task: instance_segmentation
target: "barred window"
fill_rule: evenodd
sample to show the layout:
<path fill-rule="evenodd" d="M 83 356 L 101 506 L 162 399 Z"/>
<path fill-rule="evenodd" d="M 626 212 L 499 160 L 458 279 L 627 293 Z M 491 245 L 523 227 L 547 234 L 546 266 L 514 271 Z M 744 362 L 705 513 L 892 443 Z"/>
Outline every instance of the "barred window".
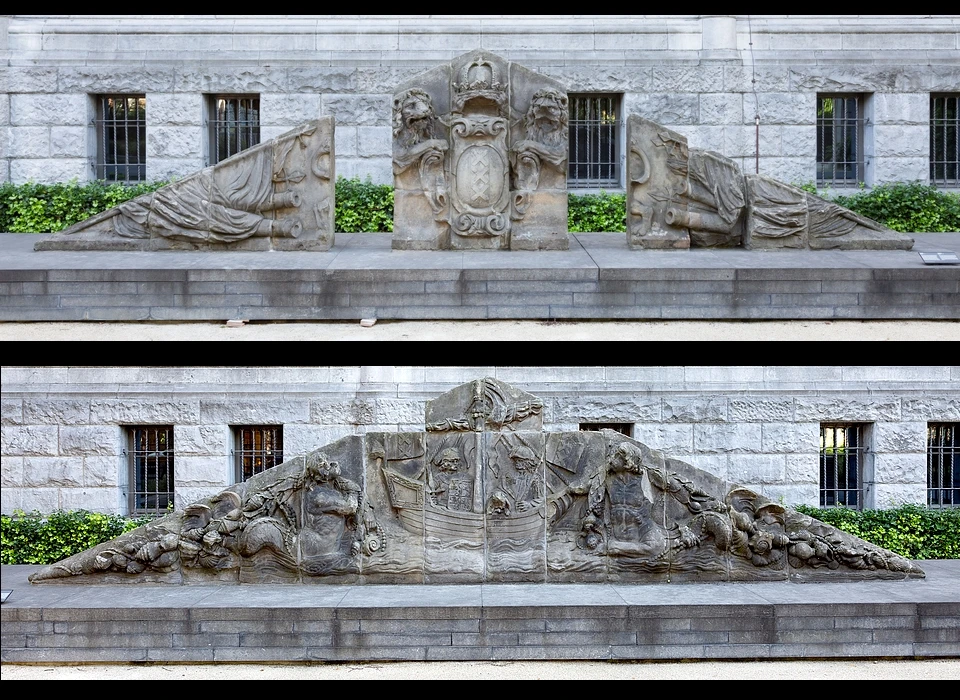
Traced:
<path fill-rule="evenodd" d="M 146 180 L 146 95 L 99 95 L 96 99 L 96 111 L 95 124 L 97 145 L 95 173 L 97 179 L 113 182 L 138 182 Z"/>
<path fill-rule="evenodd" d="M 213 165 L 250 147 L 260 143 L 260 113 L 259 96 L 229 95 L 210 95 L 209 100 L 209 117 L 210 141 L 209 164 Z"/>
<path fill-rule="evenodd" d="M 621 120 L 620 94 L 569 94 L 569 135 L 568 188 L 597 188 L 621 186 Z"/>
<path fill-rule="evenodd" d="M 858 509 L 864 508 L 864 495 L 863 482 L 865 457 L 867 450 L 864 441 L 865 426 L 861 424 L 822 424 L 820 430 L 820 507 L 843 506 Z"/>
<path fill-rule="evenodd" d="M 605 429 L 613 430 L 621 433 L 629 437 L 632 437 L 634 424 L 630 423 L 579 423 L 579 430 L 584 431 L 599 431 Z"/>
<path fill-rule="evenodd" d="M 960 460 L 957 459 L 960 445 L 960 423 L 932 423 L 928 425 L 927 456 L 928 505 L 932 507 L 943 507 L 960 506 Z"/>
<path fill-rule="evenodd" d="M 235 482 L 247 481 L 253 475 L 258 474 L 283 462 L 283 426 L 259 425 L 252 426 L 233 426 L 235 446 L 234 448 Z"/>
<path fill-rule="evenodd" d="M 174 446 L 172 426 L 135 426 L 128 428 L 128 446 L 124 454 L 129 470 L 129 496 L 128 505 L 130 513 L 136 515 L 164 515 L 174 504 Z"/>
<path fill-rule="evenodd" d="M 947 94 L 931 95 L 930 110 L 930 180 L 933 185 L 952 187 L 960 186 L 960 137 L 960 104 L 960 94 Z"/>
<path fill-rule="evenodd" d="M 855 185 L 864 180 L 863 130 L 863 95 L 817 95 L 817 133 L 816 137 L 817 159 L 817 185 L 825 187 Z"/>

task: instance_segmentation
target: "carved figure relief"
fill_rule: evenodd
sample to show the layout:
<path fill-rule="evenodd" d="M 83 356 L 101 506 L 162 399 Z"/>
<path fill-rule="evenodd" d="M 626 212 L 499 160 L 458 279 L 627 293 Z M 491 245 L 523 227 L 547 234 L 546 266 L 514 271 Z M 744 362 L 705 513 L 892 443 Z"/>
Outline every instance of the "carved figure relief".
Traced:
<path fill-rule="evenodd" d="M 629 115 L 627 121 L 627 242 L 630 249 L 657 248 L 723 247 L 742 246 L 749 249 L 792 248 L 911 249 L 913 239 L 800 189 L 761 175 L 744 174 L 733 160 L 715 152 L 688 147 L 686 137 L 637 115 Z"/>
<path fill-rule="evenodd" d="M 809 581 L 919 578 L 924 571 L 908 560 L 613 431 L 543 432 L 542 400 L 490 377 L 465 384 L 427 402 L 423 431 L 350 436 L 293 459 L 104 544 L 37 571 L 30 580 L 36 583 L 71 580 L 173 583 L 342 583 L 568 582 Z"/>
<path fill-rule="evenodd" d="M 335 179 L 332 116 L 303 125 L 272 140 L 251 147 L 217 164 L 74 225 L 36 244 L 36 250 L 75 249 L 136 249 L 149 250 L 182 249 L 323 250 L 332 247 L 334 234 L 334 187 Z"/>

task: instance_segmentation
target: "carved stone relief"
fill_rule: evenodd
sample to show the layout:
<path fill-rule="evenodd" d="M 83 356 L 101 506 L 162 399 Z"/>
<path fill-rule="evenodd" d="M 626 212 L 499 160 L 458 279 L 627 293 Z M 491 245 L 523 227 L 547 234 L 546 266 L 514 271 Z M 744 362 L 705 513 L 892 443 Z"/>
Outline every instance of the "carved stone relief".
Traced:
<path fill-rule="evenodd" d="M 911 249 L 914 242 L 912 238 L 800 189 L 761 175 L 743 174 L 733 160 L 715 152 L 688 147 L 686 137 L 634 114 L 627 117 L 627 242 L 630 249 L 744 246 L 748 249 Z"/>
<path fill-rule="evenodd" d="M 396 249 L 526 249 L 564 249 L 568 248 L 566 180 L 567 138 L 567 97 L 559 84 L 491 53 L 477 50 L 457 58 L 402 85 L 394 94 L 394 136 L 393 159 L 395 183 L 394 233 L 392 246 Z"/>
<path fill-rule="evenodd" d="M 291 460 L 115 539 L 36 572 L 30 581 L 49 582 L 258 583 L 697 582 L 785 580 L 808 581 L 917 578 L 925 575 L 914 563 L 613 431 L 543 432 L 543 401 L 493 378 L 463 384 L 426 404 L 424 431 L 351 436 Z"/>
<path fill-rule="evenodd" d="M 305 250 L 327 250 L 333 245 L 335 200 L 334 125 L 332 116 L 305 124 L 276 138 L 247 149 L 211 167 L 76 224 L 34 245 L 36 250 L 182 250 L 186 249 Z"/>

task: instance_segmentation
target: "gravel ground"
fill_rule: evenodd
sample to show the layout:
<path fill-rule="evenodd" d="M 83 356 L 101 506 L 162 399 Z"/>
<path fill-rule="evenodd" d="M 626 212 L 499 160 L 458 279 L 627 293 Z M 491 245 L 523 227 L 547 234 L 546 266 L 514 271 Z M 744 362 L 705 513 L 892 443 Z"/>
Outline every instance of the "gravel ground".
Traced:
<path fill-rule="evenodd" d="M 0 322 L 0 340 L 53 341 L 59 340 L 148 341 L 235 341 L 258 340 L 274 341 L 293 340 L 318 341 L 475 341 L 479 340 L 544 341 L 720 341 L 725 340 L 748 341 L 960 341 L 960 321 L 755 321 L 751 322 L 715 321 L 604 321 L 484 321 L 381 321 L 368 328 L 356 322 L 296 322 L 284 323 L 250 322 L 238 327 L 228 327 L 225 323 L 99 322 Z"/>

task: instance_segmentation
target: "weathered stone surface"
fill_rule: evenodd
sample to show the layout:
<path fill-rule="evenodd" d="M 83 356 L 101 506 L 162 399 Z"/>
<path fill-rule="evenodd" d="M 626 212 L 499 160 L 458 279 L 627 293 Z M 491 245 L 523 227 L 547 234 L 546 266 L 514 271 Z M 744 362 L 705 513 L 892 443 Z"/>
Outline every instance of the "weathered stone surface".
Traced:
<path fill-rule="evenodd" d="M 417 424 L 421 422 L 424 414 L 425 402 L 400 399 L 375 399 L 375 417 L 377 423 Z"/>
<path fill-rule="evenodd" d="M 880 509 L 890 509 L 899 507 L 906 503 L 923 503 L 926 498 L 926 484 L 922 482 L 910 484 L 879 484 L 875 486 L 875 497 L 876 507 Z"/>
<path fill-rule="evenodd" d="M 613 396 L 609 397 L 581 397 L 577 400 L 559 398 L 554 401 L 554 420 L 566 422 L 624 422 L 657 421 L 661 419 L 661 400 L 655 398 Z"/>
<path fill-rule="evenodd" d="M 121 442 L 121 429 L 117 426 L 64 426 L 59 429 L 59 435 L 60 455 L 119 455 L 123 448 Z"/>
<path fill-rule="evenodd" d="M 487 51 L 475 50 L 398 85 L 393 98 L 394 248 L 408 250 L 441 249 L 488 250 L 566 250 L 568 246 L 566 184 L 568 143 L 567 128 L 568 112 L 566 92 L 559 83 Z"/>
<path fill-rule="evenodd" d="M 694 426 L 694 448 L 697 452 L 708 453 L 758 453 L 762 452 L 762 432 L 760 424 L 734 424 L 720 423 L 705 425 L 697 423 Z"/>
<path fill-rule="evenodd" d="M 657 93 L 635 94 L 629 95 L 624 98 L 624 112 L 628 115 L 635 114 L 651 121 L 671 127 L 698 124 L 699 111 L 700 107 L 698 94 L 680 94 L 672 93 Z"/>
<path fill-rule="evenodd" d="M 10 125 L 15 126 L 67 125 L 80 126 L 85 125 L 87 112 L 87 95 L 71 93 L 61 92 L 53 94 L 10 94 Z"/>
<path fill-rule="evenodd" d="M 119 483 L 119 471 L 124 467 L 115 456 L 106 456 L 86 455 L 82 458 L 83 464 L 83 485 L 89 487 L 116 487 Z"/>
<path fill-rule="evenodd" d="M 86 424 L 90 422 L 90 407 L 88 401 L 78 400 L 26 400 L 23 406 L 23 414 L 24 422 L 30 424 L 42 424 L 75 425 Z"/>
<path fill-rule="evenodd" d="M 874 424 L 874 432 L 873 437 L 875 450 L 887 453 L 901 453 L 906 452 L 921 453 L 926 450 L 926 443 L 925 424 L 901 422 L 897 423 L 890 423 L 879 421 Z"/>
<path fill-rule="evenodd" d="M 50 130 L 49 142 L 50 146 L 50 156 L 54 158 L 69 158 L 74 154 L 82 151 L 86 143 L 86 131 L 85 127 L 73 126 L 52 126 Z"/>
<path fill-rule="evenodd" d="M 877 398 L 871 401 L 859 400 L 827 399 L 810 399 L 799 397 L 795 400 L 796 406 L 795 420 L 800 421 L 874 421 L 882 420 L 895 421 L 900 418 L 900 404 L 897 400 Z"/>
<path fill-rule="evenodd" d="M 32 487 L 47 487 L 51 486 L 64 487 L 75 487 L 84 486 L 83 459 L 76 457 L 37 457 L 33 456 L 24 458 L 23 486 Z"/>
<path fill-rule="evenodd" d="M 78 250 L 115 249 L 169 250 L 184 249 L 327 250 L 333 245 L 335 197 L 334 122 L 330 117 L 304 123 L 278 137 L 251 147 L 215 165 L 73 225 L 35 245 L 36 250 Z M 153 160 L 176 161 L 200 152 L 200 129 L 181 126 L 156 126 L 148 131 L 147 151 Z"/>
<path fill-rule="evenodd" d="M 607 582 L 640 583 L 782 580 L 849 580 L 923 577 L 923 572 L 910 562 L 784 507 L 757 492 L 767 484 L 782 490 L 789 455 L 729 450 L 730 445 L 760 445 L 761 424 L 694 424 L 692 450 L 713 455 L 698 458 L 699 468 L 611 430 L 544 433 L 542 426 L 542 399 L 490 377 L 471 381 L 425 403 L 423 430 L 388 433 L 375 426 L 364 435 L 348 436 L 290 459 L 232 486 L 221 456 L 177 454 L 178 469 L 189 476 L 177 478 L 176 511 L 115 539 L 35 572 L 30 581 L 141 582 L 175 584 L 211 583 L 357 583 Z M 56 484 L 59 504 L 74 507 L 80 501 L 110 511 L 121 496 L 106 474 L 108 458 L 22 457 L 24 486 L 3 500 L 12 507 L 32 484 Z M 96 428 L 64 426 L 72 443 L 104 443 Z M 200 448 L 203 426 L 181 432 L 181 438 Z M 724 472 L 723 476 L 704 470 L 703 464 Z M 103 487 L 82 486 L 87 477 Z M 780 424 L 762 424 L 782 433 Z"/>
<path fill-rule="evenodd" d="M 662 421 L 667 422 L 700 423 L 726 421 L 728 417 L 728 400 L 723 398 L 707 397 L 664 397 L 662 411 Z"/>
<path fill-rule="evenodd" d="M 819 425 L 811 423 L 777 423 L 763 422 L 762 427 L 762 447 L 765 452 L 778 453 L 813 453 L 818 449 L 819 439 Z"/>
<path fill-rule="evenodd" d="M 12 157 L 25 158 L 47 158 L 50 154 L 50 128 L 45 126 L 21 126 L 8 128 L 9 140 L 9 153 Z"/>
<path fill-rule="evenodd" d="M 727 406 L 727 419 L 733 422 L 764 422 L 773 421 L 788 422 L 794 419 L 794 401 L 787 399 L 769 399 L 748 397 L 743 399 L 729 399 Z"/>
<path fill-rule="evenodd" d="M 56 456 L 58 452 L 58 426 L 30 426 L 2 425 L 0 429 L 0 444 L 3 456 L 36 455 Z"/>
<path fill-rule="evenodd" d="M 174 443 L 178 454 L 211 455 L 220 455 L 227 454 L 230 435 L 229 429 L 223 425 L 194 426 L 174 425 Z M 264 412 L 263 416 L 270 415 Z"/>
<path fill-rule="evenodd" d="M 19 425 L 23 423 L 23 405 L 22 400 L 4 399 L 0 403 L 0 424 L 5 425 Z"/>
<path fill-rule="evenodd" d="M 310 403 L 306 400 L 280 399 L 267 399 L 263 400 L 237 401 L 200 401 L 200 414 L 198 422 L 204 424 L 261 424 L 265 423 L 278 424 L 304 422 L 309 420 Z"/>
<path fill-rule="evenodd" d="M 197 94 L 167 93 L 151 93 L 149 107 L 150 119 L 163 127 L 182 126 L 199 126 L 203 123 L 204 107 L 202 96 Z"/>
<path fill-rule="evenodd" d="M 356 399 L 341 401 L 311 401 L 310 406 L 310 422 L 321 424 L 338 424 L 348 423 L 358 425 L 372 424 L 376 422 L 376 406 L 374 402 Z"/>
<path fill-rule="evenodd" d="M 886 484 L 893 484 L 916 483 L 918 475 L 925 474 L 927 467 L 926 455 L 922 453 L 893 453 L 891 454 L 877 454 L 874 458 L 874 472 L 875 482 Z"/>
<path fill-rule="evenodd" d="M 4 489 L 23 486 L 23 480 L 24 472 L 23 467 L 24 457 L 4 456 L 3 463 L 3 468 L 0 472 L 0 486 Z M 10 514 L 9 510 L 3 509 L 2 514 Z"/>
<path fill-rule="evenodd" d="M 200 422 L 200 402 L 196 400 L 157 400 L 152 398 L 139 401 L 113 399 L 107 400 L 97 399 L 90 401 L 90 419 L 92 423 L 146 424 L 161 423 L 195 424 Z"/>
<path fill-rule="evenodd" d="M 321 97 L 321 114 L 333 116 L 337 124 L 369 126 L 389 126 L 391 108 L 388 96 L 376 94 L 364 95 L 332 95 L 326 94 Z"/>
<path fill-rule="evenodd" d="M 728 462 L 726 478 L 735 483 L 750 484 L 778 484 L 783 482 L 785 471 L 785 460 L 782 455 L 772 454 L 764 454 L 762 455 L 734 455 L 728 456 Z"/>
<path fill-rule="evenodd" d="M 901 419 L 910 421 L 927 420 L 946 422 L 955 422 L 960 421 L 960 398 L 931 398 L 917 399 L 905 397 L 901 400 Z"/>

